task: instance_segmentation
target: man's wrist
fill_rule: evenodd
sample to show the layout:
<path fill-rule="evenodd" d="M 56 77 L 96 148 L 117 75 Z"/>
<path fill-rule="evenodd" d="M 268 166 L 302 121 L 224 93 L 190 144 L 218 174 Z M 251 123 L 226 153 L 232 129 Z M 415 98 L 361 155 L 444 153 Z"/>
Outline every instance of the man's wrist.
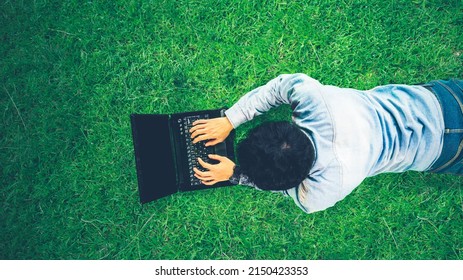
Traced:
<path fill-rule="evenodd" d="M 224 116 L 223 118 L 225 126 L 228 132 L 230 132 L 234 129 L 233 125 L 230 120 L 227 116 Z"/>

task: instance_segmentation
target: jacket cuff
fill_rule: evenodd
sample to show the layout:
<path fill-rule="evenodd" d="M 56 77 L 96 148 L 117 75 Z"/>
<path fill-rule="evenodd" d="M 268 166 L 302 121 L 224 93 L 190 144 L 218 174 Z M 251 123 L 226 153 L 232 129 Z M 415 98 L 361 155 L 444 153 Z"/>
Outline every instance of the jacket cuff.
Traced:
<path fill-rule="evenodd" d="M 234 129 L 235 129 L 242 124 L 247 121 L 246 117 L 237 103 L 230 108 L 225 111 L 225 114 L 228 119 L 232 125 Z"/>

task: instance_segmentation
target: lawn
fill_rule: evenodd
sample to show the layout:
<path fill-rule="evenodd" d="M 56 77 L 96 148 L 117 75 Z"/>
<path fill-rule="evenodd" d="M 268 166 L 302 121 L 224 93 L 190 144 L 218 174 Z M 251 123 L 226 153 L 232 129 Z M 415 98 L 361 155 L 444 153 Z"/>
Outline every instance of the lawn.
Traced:
<path fill-rule="evenodd" d="M 463 78 L 463 2 L 459 0 L 392 0 L 226 1 L 166 0 L 88 1 L 66 0 L 6 1 L 0 1 L 0 107 L 2 111 L 0 146 L 1 172 L 0 259 L 463 259 L 463 178 L 414 172 L 381 175 L 366 179 L 351 195 L 328 210 L 306 215 L 289 198 L 240 186 L 176 194 L 142 206 L 139 202 L 130 123 L 130 113 L 169 113 L 232 106 L 242 95 L 282 73 L 304 72 L 325 84 L 363 89 L 389 83 L 418 83 L 434 79 Z M 236 129 L 237 142 L 259 122 L 277 119 L 289 119 L 290 108 L 283 106 Z"/>

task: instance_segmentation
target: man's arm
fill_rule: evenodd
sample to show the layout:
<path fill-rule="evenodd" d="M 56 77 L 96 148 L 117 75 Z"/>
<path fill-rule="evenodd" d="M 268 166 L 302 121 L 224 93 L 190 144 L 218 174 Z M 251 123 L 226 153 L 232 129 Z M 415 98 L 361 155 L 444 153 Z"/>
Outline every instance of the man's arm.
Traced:
<path fill-rule="evenodd" d="M 242 97 L 229 109 L 225 113 L 228 119 L 235 129 L 244 122 L 252 120 L 256 116 L 260 115 L 268 111 L 272 108 L 278 107 L 282 104 L 290 104 L 294 114 L 297 109 L 297 105 L 301 102 L 301 99 L 307 97 L 307 93 L 317 89 L 320 84 L 318 81 L 304 74 L 283 74 L 270 81 L 265 85 L 257 88 Z M 303 91 L 297 90 L 298 87 L 302 87 Z"/>
<path fill-rule="evenodd" d="M 263 113 L 282 104 L 290 104 L 294 114 L 298 114 L 298 106 L 310 92 L 317 91 L 320 84 L 317 80 L 311 78 L 304 74 L 283 74 L 270 81 L 265 85 L 257 88 L 240 98 L 232 107 L 225 111 L 226 117 L 195 121 L 190 132 L 194 143 L 209 140 L 206 144 L 206 146 L 214 145 L 225 140 L 232 130 L 245 122 L 253 119 L 254 117 Z M 298 87 L 304 90 L 297 90 Z M 309 114 L 312 112 L 304 112 Z"/>

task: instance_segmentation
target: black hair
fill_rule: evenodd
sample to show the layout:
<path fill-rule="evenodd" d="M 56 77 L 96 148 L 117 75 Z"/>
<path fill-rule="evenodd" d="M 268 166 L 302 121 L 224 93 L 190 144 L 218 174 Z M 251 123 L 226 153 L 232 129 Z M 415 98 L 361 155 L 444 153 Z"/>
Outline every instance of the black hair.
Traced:
<path fill-rule="evenodd" d="M 247 138 L 240 142 L 237 148 L 237 154 L 238 160 L 242 173 L 248 176 L 250 180 L 260 189 L 267 190 L 286 190 L 294 187 L 300 184 L 308 175 L 314 161 L 315 154 L 313 145 L 309 139 L 300 128 L 289 122 L 267 122 L 251 130 Z"/>

